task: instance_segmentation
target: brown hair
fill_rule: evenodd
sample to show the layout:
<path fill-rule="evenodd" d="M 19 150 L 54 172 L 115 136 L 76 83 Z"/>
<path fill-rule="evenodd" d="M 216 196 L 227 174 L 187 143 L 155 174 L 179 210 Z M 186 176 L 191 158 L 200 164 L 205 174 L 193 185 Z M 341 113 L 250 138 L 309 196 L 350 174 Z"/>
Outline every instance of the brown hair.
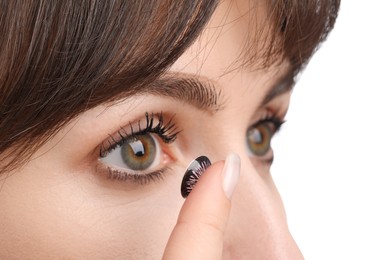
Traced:
<path fill-rule="evenodd" d="M 69 0 L 61 1 L 37 0 L 25 1 L 4 1 L 0 2 L 0 168 L 0 172 L 12 170 L 21 165 L 43 144 L 68 122 L 82 112 L 103 103 L 120 98 L 125 94 L 138 92 L 144 84 L 157 78 L 175 61 L 200 33 L 217 5 L 217 0 L 157 1 L 136 0 L 132 1 L 116 0 L 100 1 L 96 0 L 80 1 Z M 266 49 L 265 60 L 273 61 L 275 57 L 290 60 L 295 71 L 299 71 L 333 27 L 339 7 L 339 0 L 269 0 L 269 16 L 271 20 L 271 36 Z"/>

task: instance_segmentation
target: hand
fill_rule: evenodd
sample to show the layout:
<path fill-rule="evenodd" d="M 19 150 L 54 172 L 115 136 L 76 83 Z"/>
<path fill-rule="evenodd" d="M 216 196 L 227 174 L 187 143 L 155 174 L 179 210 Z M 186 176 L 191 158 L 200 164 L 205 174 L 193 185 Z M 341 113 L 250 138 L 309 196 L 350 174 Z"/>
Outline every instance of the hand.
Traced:
<path fill-rule="evenodd" d="M 238 156 L 230 153 L 225 162 L 221 161 L 214 164 L 209 167 L 198 181 L 195 187 L 187 198 L 180 212 L 177 223 L 170 237 L 163 256 L 163 260 L 173 260 L 188 259 L 193 260 L 197 259 L 204 260 L 211 260 L 222 259 L 223 241 L 224 234 L 229 216 L 231 204 L 230 198 L 238 181 L 240 173 L 240 160 Z"/>

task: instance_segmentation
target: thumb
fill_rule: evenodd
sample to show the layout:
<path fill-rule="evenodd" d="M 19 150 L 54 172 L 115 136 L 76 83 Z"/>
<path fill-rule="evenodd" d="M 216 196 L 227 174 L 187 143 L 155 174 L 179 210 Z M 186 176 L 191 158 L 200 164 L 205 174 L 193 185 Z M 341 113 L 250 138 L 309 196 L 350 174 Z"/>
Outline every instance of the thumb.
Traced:
<path fill-rule="evenodd" d="M 238 181 L 240 172 L 240 158 L 235 154 L 231 154 L 227 156 L 225 163 L 222 161 L 214 164 L 208 168 L 197 183 L 185 202 L 179 215 L 177 223 L 170 237 L 163 256 L 163 260 L 180 259 L 188 259 L 213 260 L 222 258 L 223 239 L 229 215 L 231 205 L 230 198 Z"/>

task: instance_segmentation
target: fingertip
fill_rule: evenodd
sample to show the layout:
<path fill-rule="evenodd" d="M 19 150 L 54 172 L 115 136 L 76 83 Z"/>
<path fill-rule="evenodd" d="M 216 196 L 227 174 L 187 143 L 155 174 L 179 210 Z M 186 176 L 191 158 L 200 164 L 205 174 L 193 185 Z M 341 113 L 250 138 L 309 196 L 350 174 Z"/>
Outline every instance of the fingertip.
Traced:
<path fill-rule="evenodd" d="M 205 219 L 207 215 L 218 216 L 218 218 L 223 220 L 229 214 L 230 202 L 225 193 L 223 189 L 223 180 L 222 173 L 225 163 L 224 161 L 217 161 L 206 169 L 194 185 L 181 210 L 181 218 L 188 219 L 197 219 L 195 220 Z"/>
<path fill-rule="evenodd" d="M 231 199 L 231 197 L 239 180 L 240 174 L 241 164 L 241 160 L 239 156 L 235 153 L 231 153 L 227 155 L 227 156 L 225 161 L 218 161 L 212 165 L 209 159 L 205 156 L 200 156 L 191 162 L 187 168 L 182 181 L 181 188 L 181 194 L 183 198 L 187 198 L 203 175 L 213 174 L 222 175 L 222 187 L 224 192 L 228 199 Z"/>
<path fill-rule="evenodd" d="M 241 160 L 239 156 L 235 153 L 230 153 L 226 158 L 224 166 L 222 171 L 223 183 L 223 189 L 228 199 L 230 199 L 236 187 L 239 180 L 240 174 L 241 164 Z"/>
<path fill-rule="evenodd" d="M 219 161 L 204 169 L 202 173 L 195 183 L 186 199 L 179 215 L 178 220 L 169 240 L 164 255 L 164 259 L 221 259 L 222 254 L 224 233 L 228 222 L 231 205 L 229 198 L 233 191 L 238 177 L 236 172 L 239 168 L 238 157 L 231 155 L 226 158 L 226 163 L 223 161 Z"/>

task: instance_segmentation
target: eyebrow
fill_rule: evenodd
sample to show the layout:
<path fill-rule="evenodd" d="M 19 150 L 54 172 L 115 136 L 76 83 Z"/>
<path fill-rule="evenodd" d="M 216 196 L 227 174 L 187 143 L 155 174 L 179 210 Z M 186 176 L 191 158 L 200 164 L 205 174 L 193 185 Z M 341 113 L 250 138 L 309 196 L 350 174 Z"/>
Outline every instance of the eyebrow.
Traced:
<path fill-rule="evenodd" d="M 150 94 L 168 97 L 182 102 L 187 103 L 201 110 L 212 112 L 216 112 L 222 109 L 223 107 L 221 91 L 217 91 L 212 82 L 203 78 L 199 78 L 194 76 L 178 75 L 180 76 L 175 75 L 166 75 L 162 77 L 157 79 L 153 82 L 149 84 L 147 90 Z"/>
<path fill-rule="evenodd" d="M 172 75 L 167 74 L 159 78 L 147 85 L 147 92 L 153 95 L 168 97 L 191 105 L 201 110 L 213 113 L 223 109 L 224 105 L 221 92 L 216 89 L 213 82 L 207 79 L 185 74 L 181 75 L 172 74 Z M 286 74 L 279 78 L 270 88 L 265 95 L 265 96 L 259 106 L 264 106 L 276 97 L 282 94 L 292 90 L 295 84 L 293 71 L 289 70 Z"/>
<path fill-rule="evenodd" d="M 263 99 L 260 106 L 264 106 L 276 97 L 281 95 L 292 90 L 295 84 L 294 75 L 294 74 L 293 70 L 288 70 L 286 74 L 279 78 L 270 88 Z"/>

